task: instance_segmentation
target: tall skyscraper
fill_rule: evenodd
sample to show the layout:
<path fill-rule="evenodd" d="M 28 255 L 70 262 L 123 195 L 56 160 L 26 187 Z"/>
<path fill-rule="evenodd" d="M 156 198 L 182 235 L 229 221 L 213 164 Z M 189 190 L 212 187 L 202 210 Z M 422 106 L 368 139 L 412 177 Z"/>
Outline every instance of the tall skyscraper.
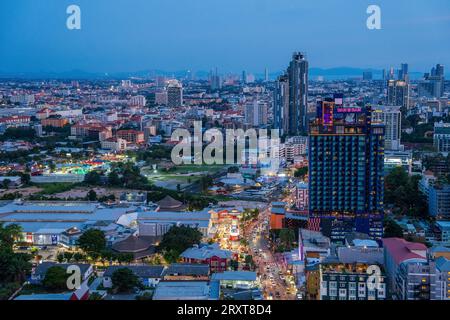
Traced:
<path fill-rule="evenodd" d="M 182 85 L 179 81 L 175 80 L 171 80 L 168 82 L 167 89 L 167 105 L 170 109 L 171 108 L 179 107 L 183 105 L 183 90 Z"/>
<path fill-rule="evenodd" d="M 211 69 L 210 76 L 210 80 L 209 78 L 210 83 L 210 87 L 212 91 L 215 91 L 221 89 L 222 83 L 221 78 L 218 73 L 218 69 L 216 67 L 214 72 Z"/>
<path fill-rule="evenodd" d="M 307 129 L 308 125 L 307 120 L 307 110 L 308 88 L 308 63 L 305 53 L 295 52 L 289 65 L 287 72 L 289 80 L 289 115 L 288 117 L 289 125 L 287 134 L 292 135 L 298 135 L 307 134 Z"/>
<path fill-rule="evenodd" d="M 242 84 L 247 84 L 247 74 L 245 70 L 243 70 L 242 73 L 242 80 L 241 78 Z"/>
<path fill-rule="evenodd" d="M 269 80 L 269 75 L 268 70 L 269 69 L 265 68 L 264 75 L 264 82 L 268 82 Z"/>
<path fill-rule="evenodd" d="M 384 125 L 371 123 L 371 107 L 344 106 L 342 95 L 337 95 L 332 99 L 327 99 L 318 102 L 316 118 L 310 122 L 309 145 L 309 219 L 310 225 L 319 225 L 322 232 L 336 242 L 342 242 L 347 234 L 354 231 L 367 234 L 377 240 L 382 237 L 383 229 L 382 221 L 383 217 L 384 181 Z"/>
<path fill-rule="evenodd" d="M 419 83 L 418 90 L 419 96 L 423 97 L 432 98 L 439 98 L 443 96 L 445 89 L 445 85 L 444 66 L 437 63 L 436 67 L 432 67 L 431 74 L 427 72 L 424 76 L 424 80 Z"/>
<path fill-rule="evenodd" d="M 400 69 L 398 71 L 398 80 L 402 80 L 407 81 L 409 80 L 409 72 L 408 70 L 409 68 L 407 63 L 402 63 Z"/>
<path fill-rule="evenodd" d="M 399 106 L 403 107 L 407 109 L 409 108 L 409 82 L 402 80 L 388 80 L 387 85 L 387 92 L 386 101 L 387 105 L 392 106 Z"/>
<path fill-rule="evenodd" d="M 289 79 L 287 74 L 282 74 L 284 75 L 279 76 L 276 82 L 276 86 L 274 94 L 274 107 L 273 111 L 274 121 L 274 128 L 280 130 L 280 136 L 282 136 L 290 130 L 288 130 L 289 126 Z"/>

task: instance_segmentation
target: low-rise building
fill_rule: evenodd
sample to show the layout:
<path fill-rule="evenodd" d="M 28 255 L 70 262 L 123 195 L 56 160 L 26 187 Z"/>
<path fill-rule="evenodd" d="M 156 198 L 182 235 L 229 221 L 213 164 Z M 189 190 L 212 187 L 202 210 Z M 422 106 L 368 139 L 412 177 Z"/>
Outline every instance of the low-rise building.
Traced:
<path fill-rule="evenodd" d="M 260 285 L 258 279 L 256 272 L 248 271 L 224 271 L 226 272 L 216 273 L 212 274 L 211 280 L 215 280 L 220 282 L 220 286 L 223 288 L 240 289 L 244 289 L 246 290 L 256 288 Z"/>
<path fill-rule="evenodd" d="M 220 289 L 218 281 L 163 281 L 158 284 L 156 288 L 153 296 L 153 300 L 218 300 L 220 296 Z"/>
<path fill-rule="evenodd" d="M 221 272 L 225 271 L 232 257 L 232 252 L 227 250 L 221 250 L 218 243 L 213 243 L 215 244 L 195 246 L 191 248 L 186 249 L 180 256 L 183 260 L 183 262 L 187 263 L 208 264 L 210 268 L 211 273 L 217 272 Z"/>
<path fill-rule="evenodd" d="M 89 264 L 65 263 L 47 262 L 43 262 L 36 267 L 31 272 L 30 282 L 34 284 L 40 284 L 44 279 L 49 268 L 56 266 L 63 268 L 65 270 L 71 266 L 77 266 L 80 270 L 81 278 L 81 282 L 82 282 L 89 278 L 93 273 L 93 266 Z"/>
<path fill-rule="evenodd" d="M 189 280 L 190 281 L 209 280 L 210 270 L 209 265 L 205 264 L 198 264 L 180 263 L 176 263 L 170 265 L 164 272 L 163 276 L 163 280 L 178 281 L 185 281 Z"/>
<path fill-rule="evenodd" d="M 113 286 L 112 277 L 115 271 L 125 268 L 130 270 L 138 277 L 140 281 L 145 287 L 155 288 L 162 279 L 163 278 L 164 266 L 156 265 L 130 265 L 128 266 L 109 266 L 103 274 L 103 287 L 108 288 L 112 288 Z"/>
<path fill-rule="evenodd" d="M 110 150 L 115 152 L 119 152 L 124 151 L 127 149 L 127 141 L 124 139 L 111 137 L 102 141 L 101 142 L 101 148 L 106 150 Z"/>

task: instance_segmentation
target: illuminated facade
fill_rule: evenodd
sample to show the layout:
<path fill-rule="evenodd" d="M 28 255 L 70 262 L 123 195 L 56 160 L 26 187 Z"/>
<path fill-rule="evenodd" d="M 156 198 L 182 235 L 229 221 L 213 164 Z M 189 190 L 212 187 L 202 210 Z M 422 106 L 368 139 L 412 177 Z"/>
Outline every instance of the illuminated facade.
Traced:
<path fill-rule="evenodd" d="M 384 125 L 371 123 L 371 108 L 351 107 L 344 106 L 342 95 L 337 95 L 333 98 L 318 102 L 316 118 L 310 122 L 309 147 L 309 207 L 310 215 L 309 219 L 319 226 L 321 231 L 335 241 L 343 241 L 346 234 L 353 231 L 365 233 L 376 239 L 381 239 L 383 230 L 382 221 L 383 216 L 384 178 Z"/>

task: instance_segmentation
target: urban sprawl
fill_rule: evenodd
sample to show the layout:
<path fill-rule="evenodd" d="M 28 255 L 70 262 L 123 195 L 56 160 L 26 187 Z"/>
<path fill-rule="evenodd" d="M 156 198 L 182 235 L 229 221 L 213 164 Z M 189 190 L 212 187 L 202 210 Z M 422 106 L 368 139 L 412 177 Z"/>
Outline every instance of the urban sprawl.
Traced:
<path fill-rule="evenodd" d="M 414 76 L 406 63 L 380 71 L 368 70 L 358 76 L 335 79 L 310 75 L 307 55 L 296 51 L 283 73 L 223 74 L 215 69 L 205 76 L 188 71 L 173 76 L 155 72 L 123 79 L 0 79 L 0 300 L 445 300 L 450 300 L 450 87 L 445 83 L 444 66 L 437 64 L 423 76 Z M 259 144 L 246 143 L 248 136 L 229 139 L 228 130 L 253 130 Z M 190 152 L 176 152 L 177 162 L 172 153 L 181 140 L 174 132 L 181 129 L 190 134 L 182 141 Z M 261 141 L 268 138 L 258 132 L 277 130 L 280 140 L 265 145 L 262 158 Z M 205 153 L 232 161 L 212 163 L 202 158 Z M 214 128 L 221 138 L 203 137 Z M 243 138 L 244 153 L 233 152 Z"/>

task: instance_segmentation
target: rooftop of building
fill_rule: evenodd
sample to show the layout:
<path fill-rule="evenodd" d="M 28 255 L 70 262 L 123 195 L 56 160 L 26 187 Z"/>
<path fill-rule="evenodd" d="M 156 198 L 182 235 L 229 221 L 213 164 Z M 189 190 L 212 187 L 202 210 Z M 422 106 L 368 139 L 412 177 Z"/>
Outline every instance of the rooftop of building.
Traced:
<path fill-rule="evenodd" d="M 219 291 L 217 282 L 199 281 L 163 281 L 158 284 L 156 288 L 153 296 L 153 300 L 203 300 L 218 299 L 219 294 L 218 293 Z"/>
<path fill-rule="evenodd" d="M 392 256 L 396 264 L 399 264 L 407 260 L 417 259 L 421 261 L 426 261 L 426 257 L 427 247 L 421 243 L 409 242 L 404 239 L 400 238 L 386 238 L 382 240 L 384 249 Z"/>
<path fill-rule="evenodd" d="M 248 271 L 226 271 L 219 273 L 215 273 L 211 276 L 211 280 L 219 280 L 225 281 L 223 280 L 234 281 L 255 281 L 257 280 L 257 276 L 256 272 Z"/>
<path fill-rule="evenodd" d="M 232 255 L 232 251 L 220 249 L 219 244 L 215 243 L 212 244 L 196 246 L 186 249 L 180 256 L 183 258 L 193 259 L 200 260 L 208 259 L 213 257 L 217 257 L 223 259 L 230 259 Z"/>
<path fill-rule="evenodd" d="M 105 271 L 103 275 L 105 277 L 111 277 L 113 273 L 119 269 L 121 269 L 125 268 L 131 270 L 137 276 L 143 278 L 157 278 L 162 277 L 163 272 L 164 270 L 164 266 L 160 265 L 131 265 L 129 266 L 109 266 Z"/>
<path fill-rule="evenodd" d="M 165 276 L 172 275 L 177 275 L 181 276 L 185 275 L 192 276 L 208 276 L 209 274 L 209 265 L 207 264 L 200 264 L 180 263 L 174 263 L 176 264 L 172 264 L 165 270 L 164 274 Z"/>

